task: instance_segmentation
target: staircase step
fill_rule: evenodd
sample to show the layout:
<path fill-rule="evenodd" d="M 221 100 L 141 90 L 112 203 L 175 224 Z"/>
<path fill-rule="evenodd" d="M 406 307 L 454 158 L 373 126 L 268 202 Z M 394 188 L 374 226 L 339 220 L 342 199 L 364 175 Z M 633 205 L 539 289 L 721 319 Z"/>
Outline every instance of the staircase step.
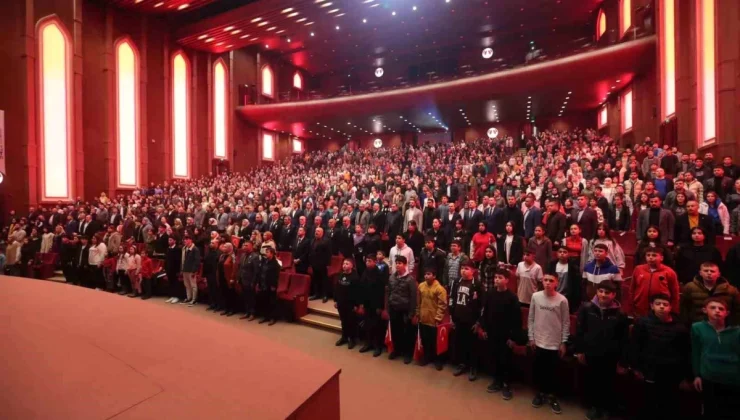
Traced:
<path fill-rule="evenodd" d="M 338 317 L 329 316 L 316 313 L 311 313 L 301 318 L 300 322 L 304 324 L 320 328 L 327 330 L 336 332 L 341 333 L 341 323 Z"/>
<path fill-rule="evenodd" d="M 338 310 L 334 306 L 333 301 L 328 301 L 326 304 L 319 300 L 309 301 L 308 306 L 308 312 L 322 315 L 335 318 L 339 318 Z"/>
<path fill-rule="evenodd" d="M 63 275 L 55 275 L 57 276 L 50 277 L 46 279 L 46 280 L 64 283 L 67 281 Z"/>

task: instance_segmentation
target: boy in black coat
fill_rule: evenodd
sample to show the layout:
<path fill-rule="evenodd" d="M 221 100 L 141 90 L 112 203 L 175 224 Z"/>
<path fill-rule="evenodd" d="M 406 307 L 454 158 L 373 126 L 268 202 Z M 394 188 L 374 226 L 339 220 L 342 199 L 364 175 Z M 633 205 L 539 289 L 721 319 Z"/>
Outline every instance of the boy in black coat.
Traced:
<path fill-rule="evenodd" d="M 607 280 L 598 284 L 597 293 L 592 301 L 583 303 L 578 313 L 578 320 L 575 344 L 575 354 L 580 364 L 586 366 L 585 384 L 586 398 L 591 407 L 586 417 L 593 420 L 602 418 L 610 407 L 610 402 L 613 398 L 615 377 L 617 369 L 617 364 L 623 357 L 625 344 L 628 334 L 628 320 L 622 312 L 619 302 L 615 300 L 617 287 L 614 282 Z"/>
<path fill-rule="evenodd" d="M 168 246 L 165 259 L 165 270 L 167 277 L 169 289 L 169 294 L 170 298 L 167 302 L 174 303 L 178 303 L 183 298 L 184 292 L 184 286 L 180 279 L 178 279 L 181 268 L 183 255 L 182 254 L 182 248 L 177 245 L 177 241 L 173 236 L 168 239 Z"/>
<path fill-rule="evenodd" d="M 344 344 L 348 344 L 348 349 L 353 349 L 355 345 L 355 341 L 358 335 L 357 330 L 357 313 L 362 311 L 361 291 L 359 278 L 354 268 L 354 264 L 352 259 L 346 258 L 342 264 L 342 271 L 339 276 L 336 284 L 334 294 L 335 302 L 334 306 L 338 309 L 342 328 L 342 335 L 335 345 L 340 346 Z"/>
<path fill-rule="evenodd" d="M 478 325 L 481 331 L 481 336 L 487 342 L 488 351 L 493 355 L 494 373 L 494 379 L 487 389 L 488 393 L 502 392 L 503 400 L 510 400 L 513 396 L 510 386 L 510 374 L 512 355 L 512 350 L 517 341 L 521 341 L 522 333 L 522 326 L 520 304 L 517 295 L 508 289 L 510 273 L 507 269 L 497 269 L 494 278 L 494 287 L 485 294 L 482 300 L 482 312 Z"/>
<path fill-rule="evenodd" d="M 455 353 L 458 364 L 457 369 L 453 372 L 453 376 L 460 376 L 470 367 L 469 380 L 474 381 L 477 377 L 477 342 L 475 334 L 475 325 L 479 319 L 482 288 L 479 283 L 474 280 L 474 267 L 471 261 L 462 263 L 460 280 L 455 282 L 450 293 L 449 310 L 455 331 Z"/>
<path fill-rule="evenodd" d="M 382 352 L 386 324 L 381 319 L 381 315 L 384 308 L 385 294 L 385 289 L 388 278 L 388 274 L 387 270 L 382 270 L 377 266 L 374 253 L 366 255 L 365 260 L 366 267 L 360 280 L 361 295 L 361 312 L 364 312 L 364 325 L 363 327 L 366 343 L 360 350 L 361 353 L 374 349 L 373 357 L 381 356 Z"/>
<path fill-rule="evenodd" d="M 683 322 L 671 314 L 670 297 L 664 294 L 656 294 L 650 297 L 651 312 L 648 316 L 638 319 L 632 331 L 631 354 L 631 366 L 637 379 L 645 382 L 645 407 L 640 411 L 644 419 L 678 418 L 679 386 L 682 380 L 690 376 L 690 340 L 688 330 Z"/>
<path fill-rule="evenodd" d="M 550 274 L 558 277 L 559 281 L 557 291 L 562 294 L 567 298 L 570 312 L 575 313 L 578 309 L 581 303 L 581 295 L 582 273 L 578 262 L 572 261 L 568 258 L 568 250 L 565 246 L 560 246 L 557 251 L 557 259 L 550 262 L 549 267 L 542 267 L 546 270 L 546 274 Z"/>

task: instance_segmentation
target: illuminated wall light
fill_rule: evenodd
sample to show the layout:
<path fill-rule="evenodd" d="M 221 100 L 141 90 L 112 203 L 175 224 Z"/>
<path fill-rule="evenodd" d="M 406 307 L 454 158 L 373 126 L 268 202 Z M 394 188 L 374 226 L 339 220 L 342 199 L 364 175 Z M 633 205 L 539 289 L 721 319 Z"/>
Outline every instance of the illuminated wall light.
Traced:
<path fill-rule="evenodd" d="M 226 97 L 227 93 L 227 80 L 226 67 L 223 61 L 219 60 L 214 64 L 213 102 L 213 116 L 214 157 L 227 159 L 227 141 L 226 137 L 227 129 L 227 111 L 226 113 L 227 101 Z"/>
<path fill-rule="evenodd" d="M 274 159 L 274 136 L 270 133 L 264 132 L 262 136 L 262 160 L 273 161 Z"/>
<path fill-rule="evenodd" d="M 299 72 L 296 72 L 293 77 L 293 87 L 297 89 L 302 90 L 303 88 L 303 78 Z"/>
<path fill-rule="evenodd" d="M 632 90 L 630 89 L 622 95 L 621 99 L 622 103 L 621 109 L 622 133 L 625 133 L 631 130 L 633 126 L 633 97 Z"/>
<path fill-rule="evenodd" d="M 53 199 L 72 199 L 71 182 L 72 167 L 70 148 L 71 132 L 70 85 L 70 46 L 69 39 L 63 31 L 62 24 L 54 18 L 44 21 L 38 26 L 39 52 L 39 67 L 40 83 L 39 87 L 40 99 L 40 124 L 41 166 L 42 176 L 41 201 L 49 201 Z"/>
<path fill-rule="evenodd" d="M 660 62 L 661 82 L 661 105 L 662 119 L 664 120 L 675 114 L 676 108 L 676 74 L 675 15 L 676 9 L 675 4 L 675 0 L 662 0 L 659 9 L 660 14 L 659 37 Z"/>
<path fill-rule="evenodd" d="M 268 97 L 272 98 L 274 95 L 274 73 L 269 65 L 265 65 L 262 69 L 261 76 L 262 76 L 262 80 L 261 84 L 262 88 L 262 94 Z"/>
<path fill-rule="evenodd" d="M 603 9 L 602 8 L 599 12 L 597 19 L 596 32 L 596 37 L 597 41 L 601 38 L 606 31 L 607 29 L 607 22 L 606 15 Z"/>
<path fill-rule="evenodd" d="M 189 167 L 189 148 L 190 144 L 189 121 L 189 114 L 190 108 L 189 99 L 189 64 L 183 53 L 179 52 L 174 56 L 172 64 L 172 134 L 173 160 L 174 158 L 173 176 L 176 178 L 188 178 L 190 174 Z"/>
<path fill-rule="evenodd" d="M 118 43 L 116 48 L 117 108 L 117 118 L 118 176 L 117 182 L 119 187 L 138 187 L 139 152 L 138 114 L 139 94 L 138 71 L 138 57 L 129 41 L 126 40 Z"/>
<path fill-rule="evenodd" d="M 608 124 L 608 112 L 606 105 L 604 105 L 600 110 L 598 114 L 598 128 L 602 128 Z"/>
<path fill-rule="evenodd" d="M 700 147 L 713 141 L 716 137 L 716 97 L 715 24 L 715 1 L 697 0 L 696 5 L 697 33 L 696 37 L 698 46 L 697 51 L 699 55 L 696 60 L 697 64 L 698 112 L 698 138 Z"/>
<path fill-rule="evenodd" d="M 626 32 L 631 26 L 632 8 L 631 4 L 631 0 L 621 0 L 620 7 L 620 36 L 623 36 Z"/>

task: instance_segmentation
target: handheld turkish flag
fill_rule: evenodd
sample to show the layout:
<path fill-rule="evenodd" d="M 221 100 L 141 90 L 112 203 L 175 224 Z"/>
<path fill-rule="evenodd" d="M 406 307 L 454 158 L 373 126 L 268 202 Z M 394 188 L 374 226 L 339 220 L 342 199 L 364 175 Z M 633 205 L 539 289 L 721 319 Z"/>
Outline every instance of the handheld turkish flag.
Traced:
<path fill-rule="evenodd" d="M 389 353 L 393 353 L 394 352 L 394 348 L 392 339 L 391 324 L 389 319 L 385 338 L 385 344 Z"/>
<path fill-rule="evenodd" d="M 451 324 L 450 319 L 448 314 L 443 320 L 440 324 L 437 325 L 437 330 L 436 349 L 437 355 L 441 355 L 448 351 L 449 345 L 449 332 L 451 328 Z"/>
<path fill-rule="evenodd" d="M 424 356 L 423 346 L 422 343 L 420 334 L 420 330 L 418 327 L 417 332 L 417 337 L 414 350 L 413 359 L 418 362 L 422 361 Z"/>

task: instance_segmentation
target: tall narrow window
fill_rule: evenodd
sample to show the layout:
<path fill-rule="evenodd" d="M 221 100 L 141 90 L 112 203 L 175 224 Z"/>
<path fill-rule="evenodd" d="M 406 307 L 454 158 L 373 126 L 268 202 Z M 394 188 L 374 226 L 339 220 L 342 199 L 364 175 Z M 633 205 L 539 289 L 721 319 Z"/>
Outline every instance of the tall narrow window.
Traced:
<path fill-rule="evenodd" d="M 172 68 L 172 141 L 174 165 L 173 168 L 173 176 L 176 178 L 188 178 L 190 174 L 189 167 L 190 129 L 189 114 L 190 110 L 189 83 L 189 63 L 184 53 L 179 52 L 173 57 Z"/>
<path fill-rule="evenodd" d="M 303 143 L 301 140 L 297 139 L 293 139 L 292 141 L 292 145 L 293 153 L 302 153 L 303 151 Z"/>
<path fill-rule="evenodd" d="M 40 113 L 39 112 L 40 134 L 41 201 L 60 200 L 72 200 L 72 188 L 71 123 L 72 119 L 71 98 L 72 92 L 70 74 L 70 39 L 62 23 L 55 17 L 40 20 L 37 34 L 39 53 L 38 65 Z"/>
<path fill-rule="evenodd" d="M 698 55 L 697 60 L 698 112 L 698 147 L 711 142 L 716 138 L 716 86 L 715 37 L 715 0 L 696 0 L 697 51 Z"/>
<path fill-rule="evenodd" d="M 607 106 L 605 105 L 599 110 L 598 117 L 598 128 L 602 128 L 606 126 L 608 123 L 608 113 Z"/>
<path fill-rule="evenodd" d="M 220 60 L 215 63 L 214 68 L 213 98 L 214 102 L 213 107 L 213 116 L 214 156 L 217 158 L 221 158 L 225 159 L 227 156 L 227 116 L 226 112 L 227 104 L 227 78 L 226 67 L 223 61 Z"/>
<path fill-rule="evenodd" d="M 623 36 L 631 26 L 632 24 L 631 20 L 632 16 L 632 11 L 631 0 L 621 0 L 620 5 L 620 36 Z"/>
<path fill-rule="evenodd" d="M 675 0 L 661 0 L 659 14 L 660 12 L 660 31 L 659 35 L 660 53 L 661 91 L 661 105 L 662 119 L 666 119 L 675 114 L 676 106 L 676 82 L 675 31 Z"/>
<path fill-rule="evenodd" d="M 303 90 L 303 78 L 300 73 L 296 71 L 293 77 L 293 87 L 299 90 Z"/>
<path fill-rule="evenodd" d="M 633 94 L 631 89 L 624 93 L 621 97 L 621 122 L 622 128 L 621 132 L 625 133 L 629 131 L 633 128 Z"/>
<path fill-rule="evenodd" d="M 606 15 L 603 9 L 601 9 L 598 14 L 596 28 L 596 37 L 597 41 L 603 36 L 607 29 L 607 24 Z"/>
<path fill-rule="evenodd" d="M 272 69 L 269 65 L 265 65 L 262 69 L 261 75 L 262 79 L 262 94 L 273 99 L 274 95 L 274 77 Z"/>
<path fill-rule="evenodd" d="M 139 148 L 138 117 L 139 95 L 138 70 L 138 56 L 132 43 L 125 38 L 116 44 L 117 110 L 118 176 L 118 187 L 137 187 L 139 183 L 138 175 L 139 161 Z"/>
<path fill-rule="evenodd" d="M 274 161 L 274 138 L 273 134 L 267 132 L 263 132 L 262 139 L 262 160 Z"/>

